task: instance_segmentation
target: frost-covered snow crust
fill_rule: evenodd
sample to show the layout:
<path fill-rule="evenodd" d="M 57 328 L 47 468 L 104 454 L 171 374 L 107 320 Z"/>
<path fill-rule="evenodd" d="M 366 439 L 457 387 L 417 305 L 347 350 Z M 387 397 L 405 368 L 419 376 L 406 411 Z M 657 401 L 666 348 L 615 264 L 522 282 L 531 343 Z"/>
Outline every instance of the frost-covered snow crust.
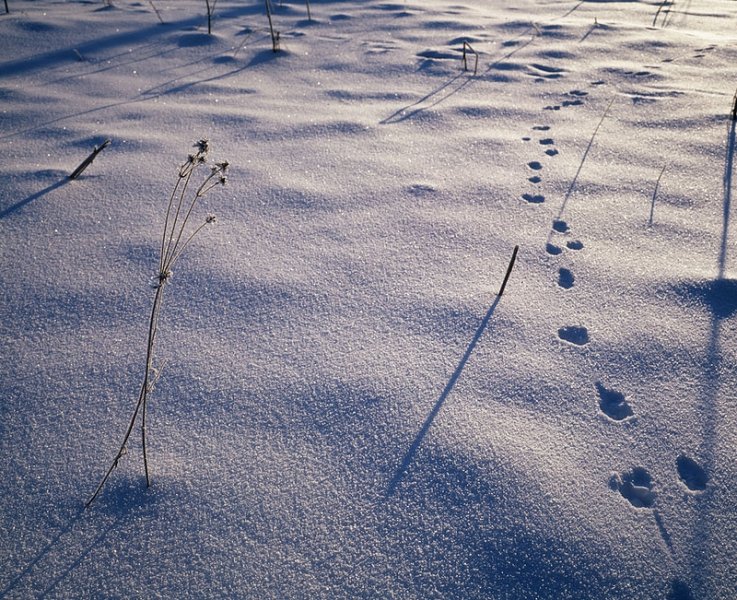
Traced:
<path fill-rule="evenodd" d="M 734 599 L 737 595 L 737 453 L 736 384 L 737 272 L 732 199 L 736 135 L 731 115 L 737 83 L 737 4 L 729 1 L 593 2 L 546 0 L 311 1 L 311 22 L 304 2 L 271 0 L 281 51 L 274 53 L 262 1 L 219 0 L 208 37 L 204 1 L 154 0 L 164 25 L 146 1 L 8 0 L 10 14 L 0 16 L 0 412 L 0 598 L 249 598 Z M 155 365 L 165 365 L 149 405 L 148 435 L 152 488 L 145 488 L 138 434 L 94 505 L 82 509 L 116 452 L 136 400 L 145 360 L 146 328 L 166 203 L 179 165 L 199 138 L 210 138 L 216 158 L 231 161 L 229 185 L 205 198 L 202 209 L 219 220 L 190 245 L 171 278 L 161 318 Z M 112 142 L 74 182 L 67 175 L 106 138 Z M 496 295 L 515 244 L 521 248 L 505 294 Z"/>

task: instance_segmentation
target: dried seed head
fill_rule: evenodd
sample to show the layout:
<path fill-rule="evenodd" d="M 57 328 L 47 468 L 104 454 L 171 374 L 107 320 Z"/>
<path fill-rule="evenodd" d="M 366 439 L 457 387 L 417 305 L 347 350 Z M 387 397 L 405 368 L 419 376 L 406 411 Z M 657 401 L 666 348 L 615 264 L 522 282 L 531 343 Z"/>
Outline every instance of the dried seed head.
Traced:
<path fill-rule="evenodd" d="M 216 222 L 216 216 L 214 215 L 208 215 L 205 222 L 208 224 L 210 224 Z"/>
<path fill-rule="evenodd" d="M 198 159 L 195 155 L 189 154 L 184 164 L 181 165 L 179 171 L 179 177 L 182 178 L 186 177 L 191 171 L 193 166 Z"/>
<path fill-rule="evenodd" d="M 195 144 L 195 146 L 198 150 L 198 155 L 207 155 L 210 149 L 210 145 L 209 140 L 205 139 L 199 139 Z"/>

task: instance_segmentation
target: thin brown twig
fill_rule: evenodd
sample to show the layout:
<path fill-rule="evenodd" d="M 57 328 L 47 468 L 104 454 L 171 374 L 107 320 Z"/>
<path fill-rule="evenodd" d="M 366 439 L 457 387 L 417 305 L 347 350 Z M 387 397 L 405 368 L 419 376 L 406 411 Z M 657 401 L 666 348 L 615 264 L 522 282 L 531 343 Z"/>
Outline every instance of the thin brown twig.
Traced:
<path fill-rule="evenodd" d="M 95 146 L 93 150 L 89 156 L 69 175 L 69 179 L 73 180 L 80 176 L 86 168 L 92 163 L 99 153 L 111 144 L 111 140 L 107 139 L 99 147 Z"/>

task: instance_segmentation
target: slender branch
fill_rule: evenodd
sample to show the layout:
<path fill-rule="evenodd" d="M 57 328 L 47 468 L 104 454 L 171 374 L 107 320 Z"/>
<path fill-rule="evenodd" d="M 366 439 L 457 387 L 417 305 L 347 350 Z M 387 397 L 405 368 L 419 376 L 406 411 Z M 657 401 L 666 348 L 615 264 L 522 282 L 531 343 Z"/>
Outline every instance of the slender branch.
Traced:
<path fill-rule="evenodd" d="M 173 246 L 170 251 L 164 265 L 163 271 L 166 273 L 171 269 L 174 263 L 184 249 L 184 246 L 179 251 L 179 246 L 191 214 L 198 200 L 218 185 L 224 185 L 226 181 L 224 173 L 228 166 L 227 161 L 219 164 L 212 168 L 210 174 L 202 183 L 195 193 L 193 199 L 179 228 L 179 232 Z M 185 247 L 194 236 L 201 227 L 185 242 Z M 214 216 L 211 220 L 209 217 L 205 224 L 210 223 L 214 221 Z"/>
<path fill-rule="evenodd" d="M 188 186 L 193 173 L 193 168 L 190 168 L 184 177 L 184 181 L 178 200 L 174 218 L 169 234 L 169 239 L 166 250 L 162 258 L 162 270 L 165 275 L 166 272 L 166 267 L 167 259 L 170 255 L 176 229 L 181 209 Z M 190 157 L 195 161 L 197 157 Z"/>
<path fill-rule="evenodd" d="M 215 217 L 209 216 L 205 222 L 195 229 L 182 246 L 176 254 L 174 254 L 169 263 L 170 269 L 175 264 L 181 255 L 195 236 L 205 227 L 215 221 Z"/>
<path fill-rule="evenodd" d="M 144 467 L 146 472 L 147 486 L 150 485 L 147 464 L 145 440 L 145 415 L 147 395 L 149 390 L 148 378 L 153 358 L 153 351 L 160 307 L 163 300 L 163 291 L 164 281 L 156 290 L 149 321 L 146 361 L 146 370 L 143 383 L 140 390 L 138 400 L 121 445 L 117 454 L 105 475 L 92 496 L 84 506 L 89 507 L 96 498 L 112 472 L 116 468 L 119 461 L 127 452 L 127 445 L 139 413 L 143 408 L 143 439 Z"/>
<path fill-rule="evenodd" d="M 163 273 L 163 268 L 165 253 L 165 247 L 169 224 L 170 217 L 174 199 L 177 193 L 179 187 L 182 182 L 181 174 L 173 189 L 169 199 L 165 220 L 160 251 L 159 269 L 158 270 L 159 274 Z"/>

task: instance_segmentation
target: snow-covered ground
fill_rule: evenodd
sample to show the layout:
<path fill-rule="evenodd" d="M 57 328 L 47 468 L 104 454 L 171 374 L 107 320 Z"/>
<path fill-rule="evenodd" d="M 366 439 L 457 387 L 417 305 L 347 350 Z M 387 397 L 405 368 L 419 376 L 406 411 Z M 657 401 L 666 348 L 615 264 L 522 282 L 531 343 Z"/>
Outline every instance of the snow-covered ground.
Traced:
<path fill-rule="evenodd" d="M 271 0 L 281 51 L 274 54 L 263 1 L 218 0 L 209 36 L 204 1 L 166 0 L 141 1 L 8 0 L 9 14 L 0 16 L 0 351 L 0 598 L 527 598 L 737 599 L 737 270 L 732 201 L 735 125 L 731 119 L 737 82 L 737 3 L 729 0 L 673 0 L 669 3 L 543 0 L 312 0 L 310 21 L 303 1 Z M 193 218 L 216 214 L 217 222 L 196 237 L 173 271 L 161 316 L 153 366 L 165 365 L 148 405 L 148 454 L 153 484 L 145 488 L 139 430 L 94 504 L 82 509 L 114 458 L 134 409 L 146 364 L 146 338 L 167 202 L 182 162 L 200 137 L 211 140 L 214 158 L 231 161 L 228 185 L 207 195 Z M 78 179 L 67 175 L 106 138 L 112 142 Z M 520 249 L 504 295 L 497 295 L 515 246 Z M 463 72 L 463 41 L 471 45 Z"/>

